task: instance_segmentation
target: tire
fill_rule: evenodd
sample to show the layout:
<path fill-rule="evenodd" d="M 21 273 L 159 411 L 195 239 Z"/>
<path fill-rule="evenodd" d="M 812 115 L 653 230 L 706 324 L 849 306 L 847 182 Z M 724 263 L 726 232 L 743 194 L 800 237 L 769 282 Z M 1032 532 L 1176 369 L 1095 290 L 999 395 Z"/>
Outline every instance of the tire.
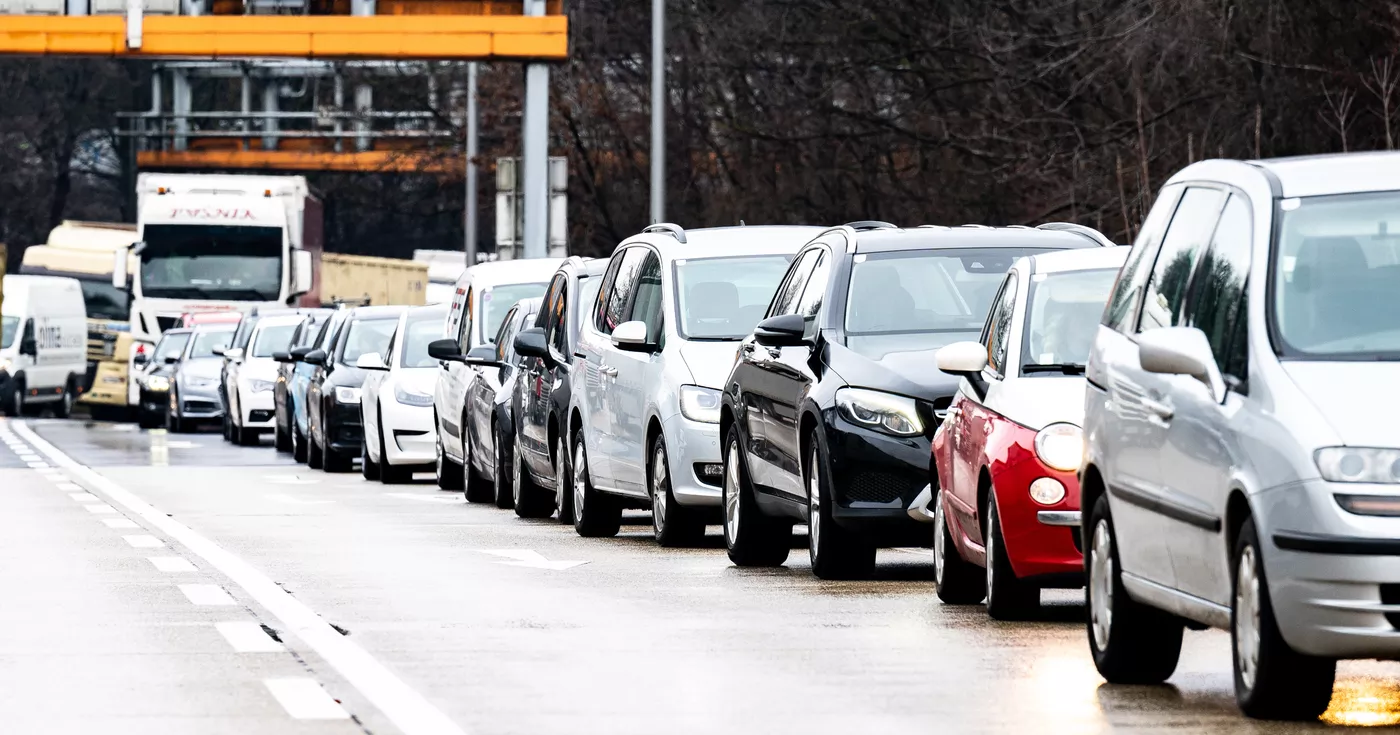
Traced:
<path fill-rule="evenodd" d="M 493 433 L 493 480 L 496 506 L 501 509 L 513 509 L 515 505 L 515 492 L 513 472 L 513 466 L 508 463 L 498 428 Z"/>
<path fill-rule="evenodd" d="M 342 453 L 330 448 L 323 449 L 323 468 L 326 473 L 346 473 L 353 471 L 353 455 Z"/>
<path fill-rule="evenodd" d="M 1171 676 L 1177 666 L 1181 649 L 1184 624 L 1180 618 L 1132 600 L 1127 594 L 1122 583 L 1121 570 L 1108 498 L 1104 495 L 1098 498 L 1089 516 L 1088 547 L 1086 551 L 1087 607 L 1087 629 L 1092 658 L 1098 671 L 1108 682 L 1116 684 L 1159 684 Z"/>
<path fill-rule="evenodd" d="M 873 544 L 836 523 L 832 511 L 835 504 L 817 436 L 809 436 L 810 450 L 808 454 L 805 477 L 808 492 L 809 526 L 809 557 L 813 572 L 818 578 L 828 580 L 867 580 L 874 572 L 877 549 Z"/>
<path fill-rule="evenodd" d="M 572 486 L 574 526 L 578 535 L 591 538 L 616 536 L 620 529 L 622 510 L 621 504 L 616 497 L 600 492 L 594 488 L 589 473 L 587 454 L 582 431 L 574 435 L 572 460 L 573 476 Z"/>
<path fill-rule="evenodd" d="M 322 447 L 316 441 L 314 429 L 310 431 L 309 444 L 307 458 L 307 464 L 310 469 L 322 469 L 324 465 L 324 455 Z"/>
<path fill-rule="evenodd" d="M 239 446 L 256 446 L 260 445 L 260 431 L 256 429 L 238 428 L 236 436 L 237 441 L 235 443 Z"/>
<path fill-rule="evenodd" d="M 975 565 L 963 559 L 958 552 L 948 524 L 940 488 L 935 498 L 935 532 L 934 546 L 935 568 L 935 589 L 940 600 L 946 604 L 968 605 L 980 603 L 986 596 L 986 575 Z"/>
<path fill-rule="evenodd" d="M 728 556 L 732 563 L 741 567 L 774 567 L 782 565 L 788 558 L 792 541 L 793 521 L 769 517 L 759 509 L 743 458 L 737 428 L 731 428 L 726 441 L 722 503 L 724 514 L 723 530 Z"/>
<path fill-rule="evenodd" d="M 376 481 L 381 479 L 380 465 L 372 460 L 368 452 L 367 442 L 362 439 L 361 448 L 361 468 L 363 478 L 368 481 Z"/>
<path fill-rule="evenodd" d="M 446 455 L 437 421 L 435 419 L 434 426 L 436 447 L 435 472 L 437 486 L 442 490 L 449 491 L 458 491 L 462 490 L 463 473 L 461 467 Z"/>
<path fill-rule="evenodd" d="M 222 418 L 221 422 L 223 439 L 232 444 L 234 440 L 234 430 L 232 420 L 226 412 Z"/>
<path fill-rule="evenodd" d="M 680 504 L 673 495 L 664 436 L 658 433 L 652 444 L 648 471 L 649 493 L 652 499 L 652 513 L 654 537 L 660 546 L 672 548 L 697 546 L 703 542 L 706 529 L 705 518 L 697 509 Z"/>
<path fill-rule="evenodd" d="M 384 425 L 381 411 L 378 425 L 379 427 L 378 438 L 380 453 L 380 460 L 378 464 L 379 480 L 385 484 L 405 484 L 412 481 L 413 468 L 409 466 L 401 467 L 392 465 L 388 460 L 384 435 Z"/>
<path fill-rule="evenodd" d="M 529 473 L 517 448 L 512 448 L 511 453 L 513 500 L 513 506 L 517 516 L 529 519 L 549 518 L 555 511 L 553 494 L 540 486 Z"/>
<path fill-rule="evenodd" d="M 466 428 L 467 424 L 464 415 L 462 424 L 463 428 L 463 441 L 462 454 L 463 458 L 462 471 L 463 490 L 466 501 L 470 503 L 494 503 L 496 496 L 495 487 L 478 474 L 471 459 Z"/>
<path fill-rule="evenodd" d="M 168 395 L 165 419 L 165 426 L 167 430 L 172 433 L 183 433 L 185 428 L 184 424 L 181 419 L 178 412 L 179 401 L 178 396 L 174 391 L 172 385 L 172 390 Z"/>
<path fill-rule="evenodd" d="M 574 524 L 573 495 L 573 477 L 570 452 L 565 444 L 563 434 L 555 437 L 555 451 L 553 462 L 556 484 L 556 497 L 557 517 L 560 523 L 570 525 Z"/>
<path fill-rule="evenodd" d="M 25 387 L 23 383 L 19 381 L 15 381 L 11 389 L 10 395 L 5 406 L 5 412 L 12 417 L 17 417 L 22 415 L 25 407 L 24 395 L 25 391 Z"/>
<path fill-rule="evenodd" d="M 989 492 L 986 513 L 987 532 L 985 545 L 987 560 L 985 569 L 986 611 L 991 618 L 1004 621 L 1023 620 L 1034 616 L 1040 610 L 1040 589 L 1020 580 L 1016 577 L 1006 551 L 994 490 Z"/>
<path fill-rule="evenodd" d="M 61 419 L 67 419 L 71 417 L 74 405 L 75 399 L 74 381 L 71 377 L 65 384 L 60 400 L 53 410 L 54 417 Z"/>
<path fill-rule="evenodd" d="M 141 407 L 138 414 L 138 424 L 139 428 L 148 430 L 164 426 L 165 420 L 165 416 L 154 413 Z"/>
<path fill-rule="evenodd" d="M 293 422 L 291 427 L 292 443 L 292 453 L 294 461 L 298 463 L 307 463 L 309 460 L 308 444 L 307 439 L 297 427 L 293 417 Z"/>
<path fill-rule="evenodd" d="M 1234 679 L 1237 702 L 1244 714 L 1252 718 L 1275 720 L 1312 721 L 1328 709 L 1335 680 L 1336 660 L 1301 654 L 1291 648 L 1281 635 L 1273 609 L 1256 529 L 1252 519 L 1246 519 L 1232 554 L 1233 570 L 1231 632 Z"/>
<path fill-rule="evenodd" d="M 293 450 L 293 441 L 290 429 L 284 429 L 277 425 L 274 420 L 274 444 L 276 452 L 285 453 L 291 453 Z"/>

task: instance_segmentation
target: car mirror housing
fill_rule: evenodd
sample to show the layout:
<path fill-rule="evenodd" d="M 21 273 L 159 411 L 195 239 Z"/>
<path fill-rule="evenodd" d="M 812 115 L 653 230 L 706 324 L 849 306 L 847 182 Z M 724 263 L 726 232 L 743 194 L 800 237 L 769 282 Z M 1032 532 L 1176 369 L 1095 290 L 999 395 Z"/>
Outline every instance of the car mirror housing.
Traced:
<path fill-rule="evenodd" d="M 761 345 L 771 347 L 794 346 L 800 345 L 806 342 L 805 336 L 807 319 L 799 314 L 787 314 L 767 318 L 757 324 L 753 332 L 755 341 Z"/>
<path fill-rule="evenodd" d="M 543 328 L 537 327 L 525 330 L 517 334 L 514 340 L 514 349 L 520 356 L 538 358 L 552 363 L 551 357 Z"/>
<path fill-rule="evenodd" d="M 936 352 L 936 365 L 940 371 L 954 375 L 962 376 L 979 374 L 988 365 L 987 348 L 979 342 L 969 341 L 950 343 Z"/>
<path fill-rule="evenodd" d="M 383 359 L 378 353 L 369 352 L 359 356 L 356 361 L 355 366 L 360 369 L 366 370 L 377 371 L 387 370 L 388 368 Z"/>
<path fill-rule="evenodd" d="M 431 342 L 428 346 L 428 353 L 430 357 L 438 360 L 452 362 L 464 362 L 464 357 L 461 353 L 460 348 L 456 340 L 450 339 L 441 339 Z"/>
<path fill-rule="evenodd" d="M 142 367 L 148 364 L 150 359 L 148 354 L 144 352 L 137 352 L 132 358 L 133 364 L 138 367 Z"/>
<path fill-rule="evenodd" d="M 1188 327 L 1165 327 L 1138 334 L 1139 358 L 1142 369 L 1150 373 L 1191 376 L 1205 385 L 1215 400 L 1222 400 L 1225 391 L 1224 382 L 1215 361 L 1212 349 L 1206 336 L 1200 329 Z"/>
<path fill-rule="evenodd" d="M 306 356 L 314 349 L 309 346 L 303 346 L 288 351 L 289 361 L 294 362 L 299 362 L 304 360 Z"/>
<path fill-rule="evenodd" d="M 470 350 L 465 356 L 463 361 L 469 365 L 488 367 L 492 367 L 500 365 L 496 358 L 496 347 L 489 345 L 481 345 Z"/>
<path fill-rule="evenodd" d="M 164 364 L 169 365 L 173 365 L 179 363 L 179 357 L 171 355 L 164 358 Z"/>
<path fill-rule="evenodd" d="M 319 349 L 314 349 L 304 355 L 302 359 L 306 363 L 318 366 L 325 366 L 327 358 L 326 351 Z"/>
<path fill-rule="evenodd" d="M 287 363 L 292 362 L 291 355 L 285 351 L 274 351 L 271 356 L 274 361 L 280 363 Z"/>
<path fill-rule="evenodd" d="M 629 321 L 621 324 L 614 328 L 611 337 L 613 345 L 618 349 L 626 351 L 643 352 L 650 352 L 655 351 L 655 344 L 648 341 L 648 328 L 645 322 L 639 321 Z"/>

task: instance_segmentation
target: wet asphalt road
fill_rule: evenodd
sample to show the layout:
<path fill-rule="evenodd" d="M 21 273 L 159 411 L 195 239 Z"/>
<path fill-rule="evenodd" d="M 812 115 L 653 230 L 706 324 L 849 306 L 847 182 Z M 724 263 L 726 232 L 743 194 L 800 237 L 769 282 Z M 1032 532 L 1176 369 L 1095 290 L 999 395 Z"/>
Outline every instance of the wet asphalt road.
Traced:
<path fill-rule="evenodd" d="M 857 584 L 812 579 L 800 547 L 782 570 L 750 571 L 730 567 L 714 528 L 707 548 L 672 552 L 655 547 L 643 514 L 613 540 L 583 540 L 566 527 L 476 505 L 424 483 L 393 487 L 307 470 L 270 448 L 231 448 L 216 434 L 170 435 L 120 425 L 44 420 L 0 423 L 0 512 L 10 531 L 0 535 L 0 692 L 0 733 L 518 733 L 536 735 L 695 733 L 1069 733 L 1134 732 L 1291 733 L 1324 727 L 1246 721 L 1234 709 L 1226 634 L 1189 633 L 1181 665 L 1167 687 L 1109 687 L 1095 673 L 1084 642 L 1082 593 L 1053 592 L 1041 621 L 995 624 L 977 607 L 940 606 L 931 590 L 931 561 L 920 551 L 883 551 L 877 580 Z M 1328 722 L 1356 724 L 1400 724 L 1400 663 L 1344 663 Z"/>

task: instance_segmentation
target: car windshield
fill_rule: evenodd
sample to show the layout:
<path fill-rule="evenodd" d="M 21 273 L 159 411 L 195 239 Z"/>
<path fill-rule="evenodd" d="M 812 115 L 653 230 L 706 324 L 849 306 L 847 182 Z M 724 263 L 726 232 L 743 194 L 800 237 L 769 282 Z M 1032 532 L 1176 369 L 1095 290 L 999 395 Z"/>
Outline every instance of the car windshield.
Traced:
<path fill-rule="evenodd" d="M 130 294 L 126 291 L 112 286 L 110 282 L 97 281 L 84 279 L 79 281 L 85 302 L 86 311 L 88 319 L 101 319 L 127 321 L 130 317 Z"/>
<path fill-rule="evenodd" d="M 411 319 L 407 321 L 405 331 L 400 341 L 402 346 L 401 365 L 406 368 L 435 367 L 439 362 L 428 355 L 428 344 L 442 336 L 444 312 L 435 317 Z"/>
<path fill-rule="evenodd" d="M 186 332 L 170 333 L 163 336 L 155 349 L 153 362 L 158 365 L 164 363 L 167 358 L 172 357 L 178 358 L 189 341 L 191 334 Z"/>
<path fill-rule="evenodd" d="M 287 324 L 264 327 L 254 341 L 251 357 L 271 357 L 273 352 L 287 350 L 293 333 L 296 329 L 296 324 Z"/>
<path fill-rule="evenodd" d="M 751 333 L 766 311 L 791 262 L 790 255 L 762 255 L 678 260 L 675 264 L 677 330 L 684 339 L 719 340 L 739 340 Z"/>
<path fill-rule="evenodd" d="M 296 344 L 291 346 L 293 348 L 313 345 L 323 323 L 324 319 L 318 320 L 313 318 L 308 320 L 302 327 L 297 340 Z"/>
<path fill-rule="evenodd" d="M 543 296 L 547 288 L 548 283 L 531 283 L 527 284 L 513 284 L 496 286 L 485 290 L 483 298 L 482 339 L 482 343 L 493 343 L 503 321 L 512 306 L 518 301 Z"/>
<path fill-rule="evenodd" d="M 385 354 L 388 344 L 397 326 L 397 316 L 387 318 L 363 319 L 353 320 L 348 326 L 348 332 L 342 341 L 343 345 L 340 363 L 352 367 L 362 355 L 369 353 Z"/>
<path fill-rule="evenodd" d="M 19 330 L 20 322 L 19 317 L 7 316 L 5 317 L 0 317 L 0 348 L 7 348 L 11 347 L 15 340 Z"/>
<path fill-rule="evenodd" d="M 218 331 L 200 331 L 195 333 L 188 357 L 192 359 L 214 357 L 216 348 L 225 348 L 229 346 L 234 330 L 220 330 Z"/>
<path fill-rule="evenodd" d="M 845 314 L 847 347 L 876 360 L 886 353 L 936 349 L 956 341 L 977 340 L 1002 280 L 1016 258 L 1045 251 L 1027 248 L 999 248 L 991 249 L 939 249 L 857 254 L 852 267 Z"/>
<path fill-rule="evenodd" d="M 1273 249 L 1273 325 L 1282 344 L 1276 345 L 1283 357 L 1349 360 L 1400 360 L 1400 243 L 1400 191 L 1287 199 L 1280 203 L 1280 221 Z"/>
<path fill-rule="evenodd" d="M 141 294 L 147 297 L 216 299 L 250 301 L 276 301 L 280 294 L 282 282 L 282 231 L 274 226 L 182 225 L 146 225 L 143 235 L 146 245 L 141 252 L 140 278 Z"/>
<path fill-rule="evenodd" d="M 1118 269 L 1096 269 L 1035 275 L 1032 279 L 1028 298 L 1022 352 L 1022 372 L 1028 367 L 1057 365 L 1074 366 L 1086 363 L 1110 291 L 1117 276 Z M 1054 373 L 1029 371 L 1030 375 L 1050 375 Z"/>

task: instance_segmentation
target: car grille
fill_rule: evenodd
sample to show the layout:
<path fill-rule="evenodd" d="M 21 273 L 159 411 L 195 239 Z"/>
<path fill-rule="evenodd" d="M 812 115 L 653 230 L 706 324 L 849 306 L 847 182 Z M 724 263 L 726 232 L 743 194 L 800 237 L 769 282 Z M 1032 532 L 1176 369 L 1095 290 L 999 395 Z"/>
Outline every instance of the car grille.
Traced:
<path fill-rule="evenodd" d="M 218 405 L 212 401 L 192 400 L 185 400 L 183 403 L 183 412 L 190 413 L 211 413 L 218 410 Z"/>
<path fill-rule="evenodd" d="M 906 476 L 890 472 L 876 471 L 856 471 L 850 477 L 844 490 L 848 502 L 878 503 L 886 504 L 900 499 L 912 491 L 918 490 Z"/>

